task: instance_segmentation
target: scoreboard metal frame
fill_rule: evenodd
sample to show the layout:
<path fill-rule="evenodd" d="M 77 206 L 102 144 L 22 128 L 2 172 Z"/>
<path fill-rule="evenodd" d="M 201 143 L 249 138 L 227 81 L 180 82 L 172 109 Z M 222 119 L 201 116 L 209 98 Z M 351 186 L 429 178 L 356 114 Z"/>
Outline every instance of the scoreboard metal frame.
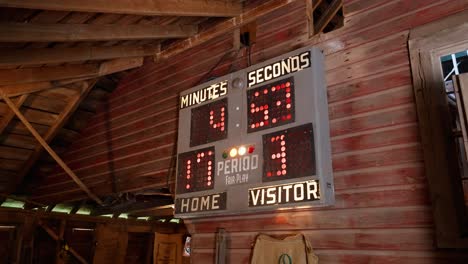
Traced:
<path fill-rule="evenodd" d="M 181 93 L 179 104 L 178 157 L 176 171 L 175 216 L 182 218 L 204 217 L 215 215 L 225 215 L 301 207 L 327 206 L 334 204 L 334 192 L 329 132 L 328 108 L 324 68 L 324 56 L 318 48 L 303 48 L 197 86 Z"/>

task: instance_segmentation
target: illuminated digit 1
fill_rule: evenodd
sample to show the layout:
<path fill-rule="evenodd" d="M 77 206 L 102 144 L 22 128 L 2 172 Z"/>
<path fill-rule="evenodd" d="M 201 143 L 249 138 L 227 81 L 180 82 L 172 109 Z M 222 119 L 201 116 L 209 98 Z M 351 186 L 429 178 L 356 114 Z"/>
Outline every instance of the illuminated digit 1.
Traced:
<path fill-rule="evenodd" d="M 216 119 L 215 116 L 215 111 L 213 110 L 210 111 L 210 127 L 214 129 L 219 129 L 220 131 L 224 131 L 225 129 L 225 108 L 223 105 L 220 110 L 219 119 Z"/>

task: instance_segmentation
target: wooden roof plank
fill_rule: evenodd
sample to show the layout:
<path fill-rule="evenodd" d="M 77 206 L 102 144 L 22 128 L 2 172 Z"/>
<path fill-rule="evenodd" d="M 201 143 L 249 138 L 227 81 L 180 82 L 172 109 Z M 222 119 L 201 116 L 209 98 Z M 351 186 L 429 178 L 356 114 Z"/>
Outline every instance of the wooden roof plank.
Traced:
<path fill-rule="evenodd" d="M 107 13 L 128 14 L 150 16 L 202 16 L 229 17 L 239 15 L 242 11 L 242 4 L 238 2 L 207 0 L 134 0 L 130 1 L 126 0 L 113 0 L 111 4 L 108 0 L 43 0 L 39 1 L 35 0 L 0 0 L 0 7 L 10 7 L 47 10 L 66 11 L 92 12 L 99 13 Z"/>
<path fill-rule="evenodd" d="M 118 40 L 162 39 L 177 38 L 184 38 L 189 37 L 197 33 L 198 27 L 194 25 L 156 25 L 152 26 L 140 25 L 115 25 L 107 24 L 103 25 L 93 24 L 46 24 L 24 23 L 0 23 L 0 42 L 57 42 L 80 41 L 95 41 Z"/>

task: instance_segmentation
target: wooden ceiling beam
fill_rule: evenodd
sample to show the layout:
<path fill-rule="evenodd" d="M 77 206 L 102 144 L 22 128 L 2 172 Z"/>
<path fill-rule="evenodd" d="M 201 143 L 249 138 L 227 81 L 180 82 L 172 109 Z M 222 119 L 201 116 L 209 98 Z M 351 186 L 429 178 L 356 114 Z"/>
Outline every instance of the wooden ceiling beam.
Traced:
<path fill-rule="evenodd" d="M 192 25 L 138 25 L 86 24 L 45 24 L 23 23 L 0 23 L 0 42 L 53 42 L 98 41 L 127 40 L 161 39 L 178 38 L 187 38 L 197 33 L 199 27 Z"/>
<path fill-rule="evenodd" d="M 102 13 L 108 13 L 127 14 L 149 16 L 197 16 L 220 17 L 229 17 L 239 15 L 242 11 L 242 3 L 234 1 L 204 0 L 114 0 L 110 2 L 107 0 L 18 0 L 0 0 L 0 7 L 8 7 L 49 10 Z"/>
<path fill-rule="evenodd" d="M 0 70 L 0 85 L 8 85 L 26 83 L 49 81 L 88 77 L 88 78 L 97 77 L 99 70 L 99 64 L 83 64 L 81 65 L 68 65 L 51 67 L 33 68 L 8 69 Z"/>
<path fill-rule="evenodd" d="M 0 124 L 0 135 L 2 134 L 4 130 L 8 127 L 8 125 L 15 116 L 15 114 L 13 111 L 9 110 L 2 117 Z M 23 104 L 26 100 L 28 96 L 29 95 L 25 94 L 23 95 L 22 95 L 14 101 L 15 106 L 19 109 Z"/>
<path fill-rule="evenodd" d="M 237 16 L 226 20 L 218 24 L 217 25 L 188 38 L 177 42 L 171 45 L 157 54 L 154 59 L 158 61 L 162 59 L 166 59 L 179 53 L 208 41 L 214 38 L 232 31 L 236 28 L 254 21 L 263 16 L 298 0 L 270 0 Z"/>
<path fill-rule="evenodd" d="M 132 46 L 122 45 L 117 46 L 105 47 L 100 46 L 90 47 L 55 48 L 31 49 L 4 49 L 0 50 L 0 66 L 29 65 L 51 64 L 55 63 L 74 62 L 93 60 L 105 60 L 119 58 L 138 57 L 155 55 L 159 51 L 159 47 L 152 46 L 130 45 Z"/>
<path fill-rule="evenodd" d="M 76 109 L 80 103 L 87 95 L 94 85 L 96 81 L 91 82 L 83 82 L 83 86 L 79 94 L 72 99 L 67 106 L 59 116 L 59 117 L 55 124 L 50 127 L 48 132 L 43 137 L 37 133 L 37 132 L 26 119 L 6 96 L 2 94 L 3 99 L 17 116 L 40 143 L 34 150 L 34 151 L 24 165 L 16 180 L 14 187 L 17 187 L 22 181 L 25 176 L 29 171 L 39 157 L 43 150 L 44 147 L 47 151 L 67 173 L 80 187 L 83 191 L 87 193 L 89 197 L 96 201 L 99 205 L 104 203 L 94 194 L 88 188 L 58 156 L 50 147 L 48 144 L 55 136 Z M 8 191 L 12 193 L 13 189 Z"/>
<path fill-rule="evenodd" d="M 37 91 L 45 89 L 55 83 L 48 83 L 48 81 L 54 81 L 72 79 L 89 79 L 135 68 L 143 65 L 143 57 L 132 57 L 128 58 L 124 58 L 106 61 L 100 64 L 90 64 L 70 65 L 50 67 L 34 68 L 8 69 L 0 70 L 0 87 L 28 83 L 35 83 L 38 85 L 26 85 L 22 88 L 26 90 Z M 7 95 L 14 92 L 14 88 L 13 87 L 6 89 L 2 89 L 3 93 Z"/>
<path fill-rule="evenodd" d="M 4 92 L 8 97 L 13 97 L 31 93 L 39 92 L 44 90 L 62 87 L 66 86 L 72 88 L 80 82 L 86 80 L 93 78 L 94 77 L 84 77 L 86 78 L 68 79 L 57 81 L 51 81 L 37 82 L 21 84 L 7 85 L 0 86 L 0 90 Z"/>

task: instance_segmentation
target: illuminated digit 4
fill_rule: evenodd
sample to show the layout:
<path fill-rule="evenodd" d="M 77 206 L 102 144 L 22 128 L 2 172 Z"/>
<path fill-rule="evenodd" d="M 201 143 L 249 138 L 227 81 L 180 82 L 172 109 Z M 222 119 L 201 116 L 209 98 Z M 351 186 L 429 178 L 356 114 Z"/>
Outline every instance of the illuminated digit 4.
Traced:
<path fill-rule="evenodd" d="M 215 117 L 217 113 L 216 114 L 215 110 L 211 110 L 209 114 L 210 114 L 210 128 L 216 129 L 222 131 L 226 130 L 225 129 L 225 107 L 221 107 L 219 112 L 219 116 L 217 118 Z"/>

